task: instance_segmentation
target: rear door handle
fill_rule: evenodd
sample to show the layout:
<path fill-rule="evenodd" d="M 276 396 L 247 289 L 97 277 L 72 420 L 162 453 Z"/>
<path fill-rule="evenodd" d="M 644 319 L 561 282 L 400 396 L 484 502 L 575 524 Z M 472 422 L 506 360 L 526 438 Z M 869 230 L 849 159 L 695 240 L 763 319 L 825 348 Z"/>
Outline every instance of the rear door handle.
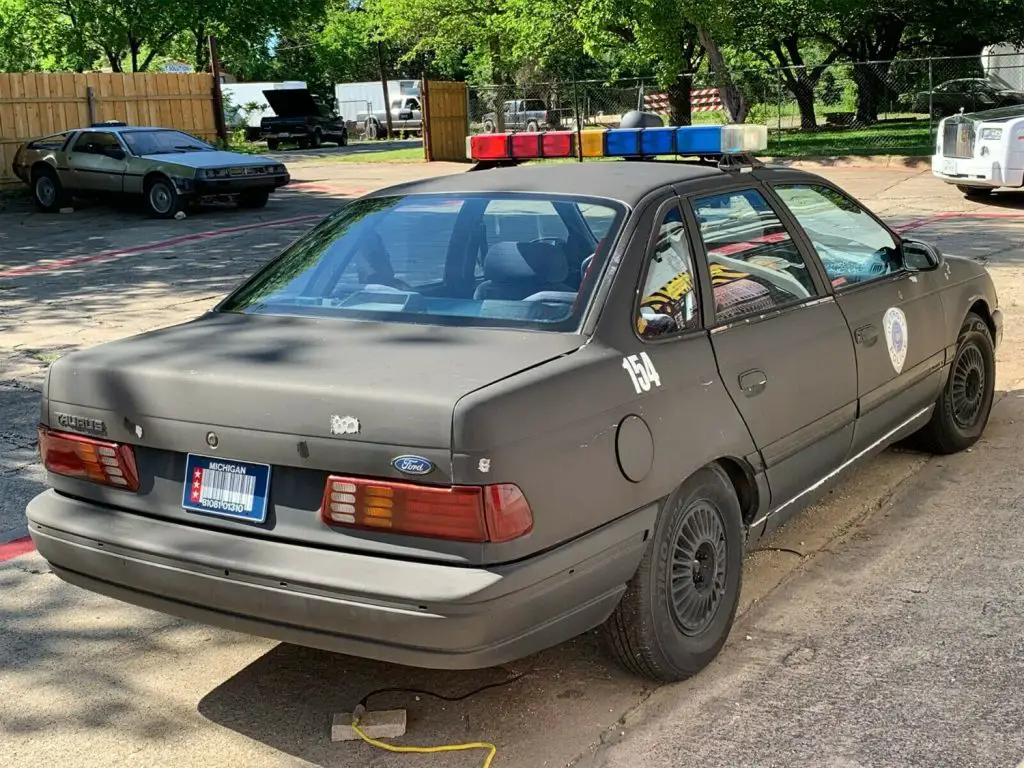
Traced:
<path fill-rule="evenodd" d="M 856 343 L 869 347 L 873 346 L 878 339 L 878 331 L 877 327 L 871 324 L 867 324 L 858 328 L 854 331 L 854 338 Z"/>
<path fill-rule="evenodd" d="M 755 396 L 764 391 L 767 383 L 767 376 L 763 371 L 754 369 L 740 374 L 738 379 L 740 388 L 747 397 Z"/>

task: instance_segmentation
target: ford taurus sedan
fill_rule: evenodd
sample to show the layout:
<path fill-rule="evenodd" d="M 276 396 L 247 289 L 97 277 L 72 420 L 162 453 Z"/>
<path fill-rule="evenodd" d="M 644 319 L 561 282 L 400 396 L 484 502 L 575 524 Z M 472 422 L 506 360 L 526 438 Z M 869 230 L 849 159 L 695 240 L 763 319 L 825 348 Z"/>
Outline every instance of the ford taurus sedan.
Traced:
<path fill-rule="evenodd" d="M 243 283 L 210 312 L 190 322 L 69 354 L 49 367 L 38 439 L 50 486 L 27 506 L 31 537 L 56 574 L 74 585 L 169 614 L 294 643 L 414 666 L 473 669 L 504 663 L 598 628 L 614 656 L 637 674 L 660 680 L 685 679 L 711 662 L 727 640 L 737 607 L 744 553 L 862 461 L 906 437 L 930 452 L 957 453 L 979 440 L 991 410 L 1002 315 L 986 269 L 899 235 L 842 189 L 800 170 L 654 162 L 604 162 L 481 170 L 381 190 L 345 205 Z"/>

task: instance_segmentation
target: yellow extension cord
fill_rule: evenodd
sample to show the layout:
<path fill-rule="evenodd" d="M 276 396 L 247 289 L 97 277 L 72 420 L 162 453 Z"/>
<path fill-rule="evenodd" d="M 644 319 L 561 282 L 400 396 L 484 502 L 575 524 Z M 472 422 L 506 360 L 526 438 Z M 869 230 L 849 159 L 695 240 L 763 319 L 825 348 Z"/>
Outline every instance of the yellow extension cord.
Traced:
<path fill-rule="evenodd" d="M 494 744 L 483 742 L 466 743 L 462 744 L 433 746 L 426 747 L 420 746 L 396 746 L 372 738 L 366 735 L 358 725 L 358 720 L 354 718 L 351 726 L 354 732 L 365 742 L 375 747 L 396 753 L 414 753 L 429 754 L 480 749 L 488 750 L 488 755 L 481 768 L 489 768 L 497 752 L 497 748 Z"/>

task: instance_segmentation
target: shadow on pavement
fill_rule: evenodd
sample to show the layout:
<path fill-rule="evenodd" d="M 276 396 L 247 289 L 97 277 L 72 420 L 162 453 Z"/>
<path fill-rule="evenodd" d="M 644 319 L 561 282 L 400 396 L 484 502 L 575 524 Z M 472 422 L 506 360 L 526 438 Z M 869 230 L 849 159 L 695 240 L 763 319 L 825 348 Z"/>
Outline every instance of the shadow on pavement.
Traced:
<path fill-rule="evenodd" d="M 199 704 L 199 713 L 214 723 L 293 756 L 324 766 L 403 766 L 412 764 L 409 756 L 390 754 L 356 742 L 331 742 L 331 724 L 335 713 L 351 712 L 362 697 L 379 688 L 414 688 L 457 697 L 489 684 L 526 674 L 511 685 L 486 690 L 459 702 L 447 702 L 414 693 L 388 693 L 370 698 L 368 709 L 407 709 L 407 733 L 394 744 L 431 745 L 486 741 L 495 743 L 499 750 L 496 764 L 524 766 L 565 765 L 590 746 L 647 692 L 642 682 L 628 676 L 601 654 L 592 634 L 503 667 L 472 671 L 439 671 L 410 668 L 281 644 L 206 695 Z M 448 757 L 432 755 L 431 766 L 481 765 L 484 751 L 471 758 L 462 752 Z"/>

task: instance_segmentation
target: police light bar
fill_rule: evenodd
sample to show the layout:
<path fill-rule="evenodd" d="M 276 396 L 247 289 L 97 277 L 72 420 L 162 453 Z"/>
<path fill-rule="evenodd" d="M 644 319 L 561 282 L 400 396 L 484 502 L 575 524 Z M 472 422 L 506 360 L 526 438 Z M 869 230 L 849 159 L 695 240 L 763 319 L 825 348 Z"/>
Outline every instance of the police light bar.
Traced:
<path fill-rule="evenodd" d="M 747 154 L 765 150 L 767 146 L 767 127 L 763 125 L 743 124 L 724 125 L 630 128 L 572 131 L 558 131 L 522 133 L 511 132 L 474 135 L 467 138 L 467 156 L 474 161 L 501 161 L 575 157 L 579 146 L 579 155 L 585 158 L 606 157 L 641 158 L 661 155 L 708 156 Z"/>

